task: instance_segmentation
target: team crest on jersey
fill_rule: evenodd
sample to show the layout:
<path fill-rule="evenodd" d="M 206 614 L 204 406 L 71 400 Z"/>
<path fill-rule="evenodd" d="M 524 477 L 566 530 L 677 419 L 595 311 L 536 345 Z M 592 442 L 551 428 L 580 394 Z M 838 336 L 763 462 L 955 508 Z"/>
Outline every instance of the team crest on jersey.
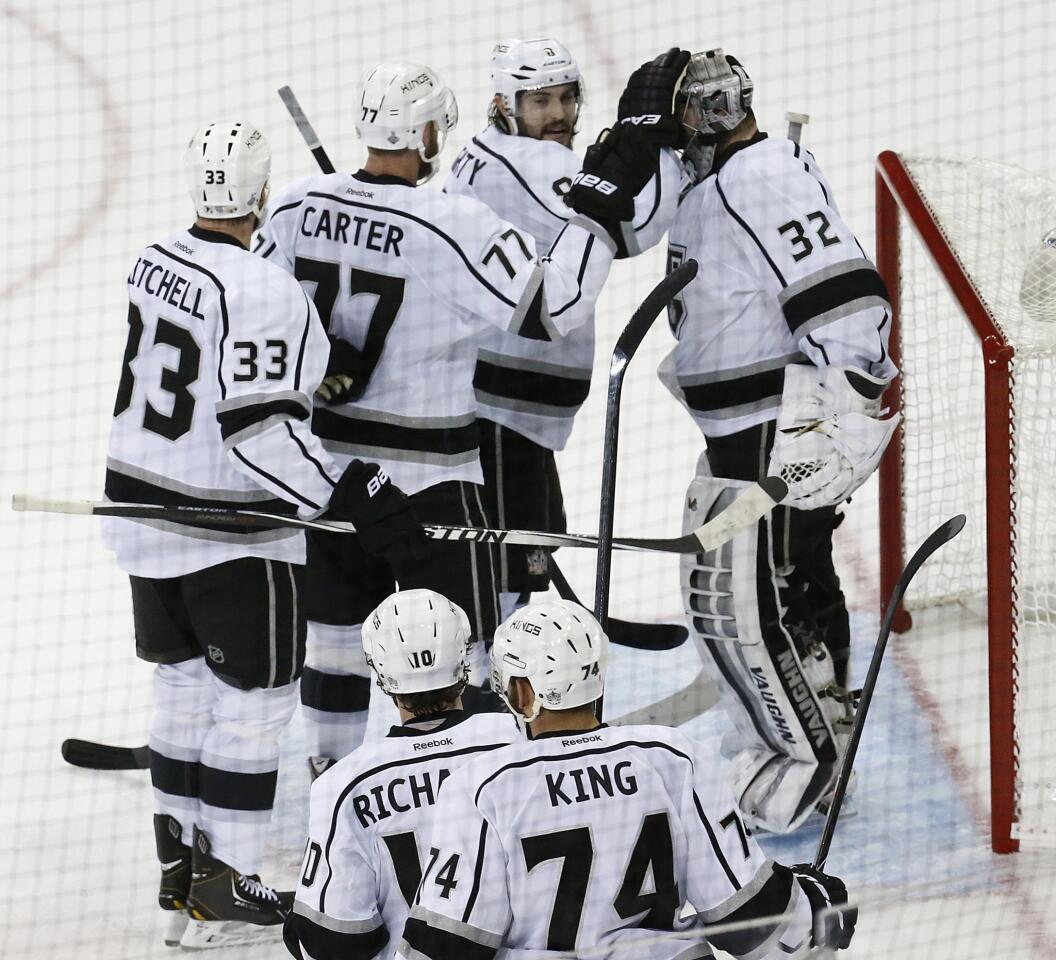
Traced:
<path fill-rule="evenodd" d="M 549 570 L 548 555 L 544 548 L 540 547 L 536 547 L 528 552 L 527 557 L 527 567 L 529 575 L 536 576 L 544 576 Z"/>

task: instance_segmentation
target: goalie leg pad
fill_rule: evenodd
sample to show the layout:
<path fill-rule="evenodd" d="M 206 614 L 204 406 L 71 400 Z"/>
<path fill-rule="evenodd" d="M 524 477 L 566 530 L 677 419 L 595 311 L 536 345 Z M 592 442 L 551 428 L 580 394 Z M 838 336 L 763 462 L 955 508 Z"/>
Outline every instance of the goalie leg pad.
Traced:
<path fill-rule="evenodd" d="M 366 729 L 372 684 L 363 650 L 361 625 L 336 625 L 309 621 L 306 663 L 301 682 L 301 701 L 309 757 L 342 758 L 362 743 Z"/>
<path fill-rule="evenodd" d="M 681 583 L 685 608 L 701 659 L 710 666 L 721 693 L 722 704 L 736 727 L 742 748 L 733 765 L 735 796 L 744 800 L 743 813 L 775 832 L 786 832 L 805 820 L 830 783 L 836 763 L 836 744 L 832 723 L 814 688 L 831 683 L 831 660 L 825 677 L 824 668 L 811 661 L 808 671 L 783 620 L 785 610 L 780 591 L 786 586 L 775 570 L 774 519 L 769 516 L 716 550 L 681 558 Z M 688 489 L 684 529 L 694 529 L 725 507 L 747 483 L 698 475 Z"/>
<path fill-rule="evenodd" d="M 212 713 L 216 695 L 214 677 L 202 656 L 172 664 L 160 664 L 155 667 L 153 681 L 153 714 L 149 738 L 150 754 L 150 769 L 155 801 L 155 813 L 170 815 L 180 822 L 184 837 L 190 837 L 197 818 L 199 806 L 199 764 L 203 743 L 212 724 Z"/>
<path fill-rule="evenodd" d="M 200 808 L 199 827 L 209 836 L 214 856 L 244 873 L 252 874 L 260 871 L 264 843 L 274 802 L 279 756 L 279 736 L 291 719 L 297 703 L 298 683 L 276 687 L 241 690 L 217 678 L 213 720 L 202 746 L 200 769 Z"/>

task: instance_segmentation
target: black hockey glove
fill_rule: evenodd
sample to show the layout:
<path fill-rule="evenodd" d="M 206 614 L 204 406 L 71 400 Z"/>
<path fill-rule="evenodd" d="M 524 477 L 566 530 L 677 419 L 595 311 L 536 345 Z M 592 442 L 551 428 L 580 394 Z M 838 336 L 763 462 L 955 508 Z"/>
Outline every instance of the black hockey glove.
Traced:
<path fill-rule="evenodd" d="M 390 563 L 397 578 L 421 559 L 428 539 L 405 493 L 393 484 L 383 469 L 376 464 L 353 459 L 345 470 L 331 496 L 327 517 L 350 521 L 354 524 L 364 552 L 382 557 Z"/>
<path fill-rule="evenodd" d="M 857 908 L 845 906 L 848 901 L 846 885 L 840 878 L 828 875 L 809 864 L 797 864 L 789 867 L 806 894 L 814 919 L 814 928 L 811 945 L 837 949 L 846 949 L 851 943 L 858 916 Z"/>
<path fill-rule="evenodd" d="M 644 64 L 632 73 L 620 98 L 618 106 L 618 120 L 621 125 L 635 125 L 654 145 L 678 148 L 685 145 L 687 136 L 680 119 L 675 114 L 676 97 L 691 57 L 689 52 L 675 47 Z"/>
<path fill-rule="evenodd" d="M 367 379 L 364 359 L 362 352 L 350 342 L 329 333 L 330 351 L 324 379 L 316 391 L 318 396 L 328 403 L 337 404 L 360 398 L 366 387 Z"/>
<path fill-rule="evenodd" d="M 635 198 L 658 170 L 659 150 L 638 132 L 635 126 L 622 126 L 601 132 L 596 143 L 587 149 L 581 172 L 574 177 L 572 186 L 565 197 L 565 203 L 577 212 L 589 217 L 605 227 L 619 244 L 619 223 L 633 220 Z"/>

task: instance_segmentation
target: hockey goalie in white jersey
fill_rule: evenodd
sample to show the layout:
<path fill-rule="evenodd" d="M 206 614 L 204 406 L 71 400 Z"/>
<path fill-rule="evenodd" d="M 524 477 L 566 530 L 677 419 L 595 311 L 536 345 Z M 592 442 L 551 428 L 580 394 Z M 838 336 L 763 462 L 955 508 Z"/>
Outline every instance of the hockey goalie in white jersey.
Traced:
<path fill-rule="evenodd" d="M 434 591 L 419 589 L 392 594 L 367 618 L 363 633 L 365 656 L 381 690 L 394 699 L 403 721 L 383 738 L 360 746 L 316 780 L 311 789 L 309 836 L 301 879 L 284 933 L 288 950 L 299 960 L 364 960 L 376 956 L 392 956 L 424 869 L 443 874 L 448 866 L 434 863 L 429 844 L 439 791 L 451 772 L 467 760 L 513 741 L 518 733 L 509 714 L 466 714 L 459 699 L 468 679 L 469 621 L 464 611 Z"/>
<path fill-rule="evenodd" d="M 650 177 L 657 152 L 634 131 L 614 139 L 589 172 L 613 189 L 583 201 L 591 216 L 572 215 L 551 247 L 542 250 L 533 237 L 471 198 L 420 188 L 435 171 L 445 138 L 458 119 L 454 96 L 430 68 L 418 64 L 382 63 L 365 74 L 352 118 L 369 156 L 359 172 L 312 176 L 291 185 L 277 197 L 262 236 L 261 255 L 294 274 L 313 297 L 333 344 L 325 387 L 327 401 L 316 408 L 312 428 L 338 463 L 355 456 L 377 459 L 427 522 L 482 525 L 477 407 L 473 384 L 478 344 L 489 330 L 534 341 L 555 340 L 592 321 L 594 305 L 615 253 L 614 229 Z M 434 588 L 464 608 L 473 624 L 475 650 L 480 658 L 499 618 L 489 547 L 464 543 L 433 543 L 422 562 L 385 571 L 375 563 L 352 556 L 354 537 L 330 548 L 327 536 L 309 537 L 309 658 L 302 690 L 313 754 L 341 757 L 361 740 L 369 685 L 363 675 L 358 634 L 363 618 L 392 588 L 393 573 L 402 587 Z"/>
<path fill-rule="evenodd" d="M 796 958 L 809 956 L 814 945 L 842 948 L 850 943 L 857 917 L 842 881 L 801 864 L 790 868 L 766 859 L 744 826 L 714 760 L 674 728 L 639 725 L 610 728 L 598 723 L 592 704 L 603 692 L 609 641 L 590 612 L 566 600 L 531 602 L 497 630 L 492 655 L 495 682 L 528 737 L 508 747 L 470 760 L 445 782 L 434 820 L 432 855 L 396 955 L 407 960 L 489 960 L 494 957 L 640 958 L 644 960 L 705 960 L 716 947 L 738 958 Z"/>
<path fill-rule="evenodd" d="M 748 823 L 780 833 L 793 829 L 828 801 L 841 741 L 849 734 L 848 656 L 850 641 L 847 611 L 832 560 L 832 533 L 841 518 L 836 509 L 873 471 L 898 421 L 881 419 L 881 395 L 897 372 L 886 350 L 891 316 L 883 281 L 839 213 L 830 187 L 811 154 L 796 142 L 759 132 L 751 108 L 753 85 L 743 66 L 720 50 L 694 54 L 675 49 L 634 71 L 620 102 L 620 122 L 637 123 L 658 143 L 681 148 L 681 171 L 666 148 L 660 174 L 681 176 L 678 204 L 662 205 L 647 243 L 668 227 L 669 269 L 691 257 L 699 263 L 698 279 L 671 304 L 669 321 L 678 343 L 661 368 L 661 377 L 698 424 L 708 443 L 686 500 L 686 530 L 722 509 L 743 486 L 769 473 L 787 479 L 790 496 L 770 517 L 713 553 L 683 558 L 681 576 L 685 605 L 702 657 L 710 665 L 736 728 L 725 741 L 734 793 Z"/>

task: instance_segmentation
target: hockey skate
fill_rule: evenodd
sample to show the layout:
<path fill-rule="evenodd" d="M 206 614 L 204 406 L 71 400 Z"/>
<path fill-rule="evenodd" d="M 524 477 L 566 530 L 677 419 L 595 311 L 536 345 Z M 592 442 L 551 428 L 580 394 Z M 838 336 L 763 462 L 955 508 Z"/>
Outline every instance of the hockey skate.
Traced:
<path fill-rule="evenodd" d="M 261 882 L 258 875 L 245 875 L 211 855 L 209 841 L 204 833 L 195 828 L 192 851 L 191 884 L 187 903 L 190 920 L 180 941 L 181 948 L 193 950 L 281 941 L 283 923 L 292 907 L 294 892 L 279 892 Z"/>
<path fill-rule="evenodd" d="M 153 819 L 157 853 L 161 868 L 161 878 L 158 897 L 160 908 L 169 915 L 164 936 L 165 945 L 174 947 L 179 946 L 182 935 L 189 921 L 186 910 L 188 893 L 191 885 L 191 867 L 192 855 L 191 848 L 182 841 L 182 826 L 172 815 L 155 814 Z"/>

